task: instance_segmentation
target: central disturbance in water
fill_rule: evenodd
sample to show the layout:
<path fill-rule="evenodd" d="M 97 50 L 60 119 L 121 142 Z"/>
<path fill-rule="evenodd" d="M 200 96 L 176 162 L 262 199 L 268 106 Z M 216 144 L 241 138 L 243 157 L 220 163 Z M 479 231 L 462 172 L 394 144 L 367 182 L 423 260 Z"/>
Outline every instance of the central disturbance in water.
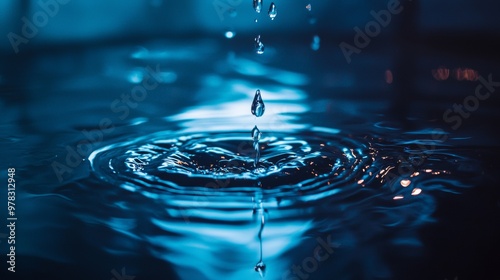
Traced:
<path fill-rule="evenodd" d="M 130 190 L 176 194 L 189 197 L 196 195 L 201 191 L 211 189 L 211 195 L 228 197 L 235 194 L 233 202 L 240 200 L 247 201 L 252 198 L 257 190 L 274 197 L 293 197 L 295 200 L 300 192 L 300 199 L 308 200 L 326 196 L 336 185 L 363 179 L 367 182 L 373 160 L 371 148 L 363 141 L 326 133 L 315 133 L 304 131 L 298 134 L 289 133 L 285 134 L 276 133 L 259 139 L 260 151 L 260 158 L 257 168 L 253 157 L 254 151 L 254 141 L 245 133 L 196 134 L 185 136 L 177 135 L 172 132 L 161 132 L 136 139 L 107 146 L 95 151 L 89 158 L 96 175 L 114 185 Z M 252 135 L 259 136 L 256 129 Z"/>

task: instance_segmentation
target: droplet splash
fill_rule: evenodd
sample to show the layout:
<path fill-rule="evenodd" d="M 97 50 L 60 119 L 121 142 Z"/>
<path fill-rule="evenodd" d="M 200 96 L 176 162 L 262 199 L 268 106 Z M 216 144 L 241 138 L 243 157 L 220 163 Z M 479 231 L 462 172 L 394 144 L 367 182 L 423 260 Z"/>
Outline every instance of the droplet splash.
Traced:
<path fill-rule="evenodd" d="M 268 14 L 272 21 L 273 20 L 274 20 L 277 15 L 277 10 L 276 5 L 272 2 L 269 8 Z"/>
<path fill-rule="evenodd" d="M 265 105 L 261 96 L 261 93 L 259 89 L 257 89 L 255 93 L 253 101 L 251 107 L 251 113 L 257 117 L 261 117 L 264 114 L 265 110 Z"/>
<path fill-rule="evenodd" d="M 265 47 L 263 43 L 261 42 L 260 35 L 258 35 L 255 39 L 255 50 L 257 54 L 262 54 L 264 53 L 264 49 Z"/>
<path fill-rule="evenodd" d="M 263 0 L 253 0 L 253 7 L 257 13 L 260 13 L 262 9 L 262 4 Z"/>

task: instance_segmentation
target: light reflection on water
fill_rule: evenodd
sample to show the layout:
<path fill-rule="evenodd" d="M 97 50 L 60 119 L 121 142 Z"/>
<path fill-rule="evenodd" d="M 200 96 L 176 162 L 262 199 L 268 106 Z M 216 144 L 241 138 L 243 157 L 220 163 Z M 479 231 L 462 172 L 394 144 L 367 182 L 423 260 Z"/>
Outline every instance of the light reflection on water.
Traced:
<path fill-rule="evenodd" d="M 143 197 L 145 204 L 153 203 L 158 208 L 148 222 L 160 230 L 143 236 L 152 255 L 174 264 L 181 279 L 216 279 L 220 277 L 232 279 L 256 279 L 252 267 L 258 258 L 257 224 L 251 210 L 258 196 L 269 215 L 262 236 L 264 261 L 267 265 L 269 279 L 280 279 L 282 273 L 295 259 L 286 253 L 299 246 L 301 238 L 323 232 L 332 234 L 334 244 L 341 244 L 342 249 L 361 250 L 372 257 L 366 260 L 365 273 L 390 277 L 390 265 L 381 260 L 375 267 L 372 263 L 379 249 L 396 248 L 412 255 L 418 254 L 421 243 L 416 232 L 419 227 L 433 221 L 432 216 L 436 206 L 433 196 L 436 192 L 460 193 L 460 188 L 470 186 L 460 180 L 458 170 L 466 158 L 454 156 L 444 149 L 433 151 L 411 176 L 401 175 L 391 178 L 388 171 L 397 169 L 401 157 L 412 156 L 412 143 L 379 143 L 376 139 L 348 136 L 335 129 L 315 127 L 309 131 L 299 131 L 287 134 L 275 132 L 263 140 L 261 171 L 254 171 L 250 155 L 236 155 L 239 144 L 249 140 L 250 135 L 220 131 L 214 134 L 195 134 L 188 136 L 174 132 L 161 132 L 131 141 L 105 147 L 90 156 L 95 175 L 114 186 Z M 380 242 L 373 241 L 391 227 L 394 237 Z M 132 157 L 140 159 L 143 165 L 139 169 L 124 163 Z M 236 169 L 227 168 L 228 159 L 236 161 Z M 317 221 L 322 216 L 332 217 Z M 359 230 L 360 224 L 368 230 Z M 338 264 L 333 264 L 332 268 L 339 269 Z M 370 244 L 369 248 L 363 249 L 366 244 Z"/>
<path fill-rule="evenodd" d="M 424 248 L 418 233 L 419 228 L 435 221 L 436 197 L 442 193 L 457 194 L 475 183 L 480 173 L 477 162 L 438 142 L 432 142 L 436 148 L 422 151 L 418 145 L 431 143 L 413 139 L 416 134 L 423 139 L 434 131 L 425 129 L 403 134 L 400 128 L 383 123 L 367 124 L 357 131 L 344 127 L 334 127 L 334 120 L 305 121 L 311 112 L 310 97 L 304 88 L 311 82 L 307 75 L 261 64 L 232 54 L 217 63 L 219 68 L 199 76 L 199 84 L 194 92 L 183 92 L 194 96 L 195 103 L 163 118 L 159 127 L 150 116 L 126 119 L 120 134 L 109 135 L 104 143 L 89 156 L 91 174 L 64 184 L 49 194 L 30 194 L 28 199 L 47 201 L 56 206 L 46 211 L 62 216 L 60 220 L 77 225 L 81 231 L 71 230 L 77 240 L 101 253 L 101 259 L 115 258 L 131 272 L 140 273 L 157 267 L 127 261 L 130 256 L 159 260 L 174 271 L 179 279 L 260 279 L 253 267 L 259 258 L 259 222 L 254 215 L 255 203 L 259 201 L 266 212 L 266 222 L 262 235 L 263 260 L 267 266 L 266 279 L 281 279 L 293 264 L 301 263 L 315 245 L 316 237 L 329 235 L 338 248 L 332 261 L 325 264 L 326 270 L 342 278 L 349 278 L 359 272 L 345 271 L 345 267 L 358 266 L 365 279 L 375 276 L 390 277 L 393 260 L 381 258 L 381 252 L 395 250 L 398 256 L 418 256 Z M 140 62 L 200 61 L 216 47 L 208 43 L 203 49 L 175 47 L 165 50 L 140 48 L 130 56 Z M 27 248 L 27 254 L 41 258 L 77 263 L 86 262 L 82 256 L 59 247 L 50 252 Z M 260 166 L 253 169 L 250 131 L 256 122 L 263 134 Z M 266 104 L 266 114 L 259 120 L 250 115 L 250 104 L 256 88 L 261 88 Z M 141 83 L 143 73 L 135 66 L 119 75 L 132 84 Z M 399 172 L 404 161 L 415 157 L 422 163 L 414 166 L 412 172 Z M 186 73 L 167 70 L 167 83 L 178 83 Z M 43 240 L 50 244 L 63 237 L 56 233 L 54 239 L 45 236 Z M 32 225 L 30 230 L 48 231 L 43 224 Z M 50 224 L 49 229 L 59 232 L 61 225 Z M 227 78 L 221 69 L 230 69 L 231 78 Z M 53 203 L 55 196 L 64 198 L 64 202 Z M 322 278 L 318 273 L 311 279 Z"/>

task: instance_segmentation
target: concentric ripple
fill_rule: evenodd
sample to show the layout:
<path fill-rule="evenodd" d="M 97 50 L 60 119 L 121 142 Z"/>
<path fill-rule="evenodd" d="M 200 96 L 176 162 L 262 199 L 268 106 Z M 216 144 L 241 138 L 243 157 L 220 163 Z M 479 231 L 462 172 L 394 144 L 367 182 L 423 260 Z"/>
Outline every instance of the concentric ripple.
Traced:
<path fill-rule="evenodd" d="M 104 147 L 94 152 L 89 158 L 96 175 L 104 180 L 128 190 L 159 194 L 193 195 L 226 196 L 230 194 L 236 198 L 254 197 L 256 192 L 275 197 L 287 197 L 299 195 L 306 200 L 329 195 L 336 191 L 336 187 L 341 183 L 357 181 L 365 177 L 374 160 L 374 151 L 366 141 L 327 133 L 303 132 L 298 135 L 277 134 L 261 139 L 261 159 L 256 169 L 253 162 L 253 152 L 251 137 L 246 133 L 200 134 L 180 136 L 170 132 L 164 132 L 142 137 L 133 141 L 118 143 Z"/>

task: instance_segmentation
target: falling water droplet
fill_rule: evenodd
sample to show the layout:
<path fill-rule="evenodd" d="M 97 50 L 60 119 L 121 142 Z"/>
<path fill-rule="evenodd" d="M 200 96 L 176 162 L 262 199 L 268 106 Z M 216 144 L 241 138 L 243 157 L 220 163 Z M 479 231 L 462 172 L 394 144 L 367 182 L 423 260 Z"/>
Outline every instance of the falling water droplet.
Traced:
<path fill-rule="evenodd" d="M 261 133 L 257 126 L 253 126 L 255 127 L 253 128 L 251 133 L 252 135 L 253 141 L 256 142 L 260 140 L 261 134 Z"/>
<path fill-rule="evenodd" d="M 225 34 L 224 34 L 227 39 L 231 39 L 235 37 L 234 36 L 237 34 L 233 31 L 229 30 L 230 31 L 226 31 Z"/>
<path fill-rule="evenodd" d="M 273 19 L 274 21 L 274 19 L 277 15 L 277 10 L 276 5 L 272 2 L 269 8 L 268 14 L 272 21 Z"/>
<path fill-rule="evenodd" d="M 315 51 L 319 50 L 320 46 L 320 37 L 318 35 L 314 35 L 313 39 L 311 43 L 311 49 Z"/>
<path fill-rule="evenodd" d="M 308 4 L 306 7 L 307 10 L 310 11 L 311 11 L 312 8 L 311 4 Z"/>
<path fill-rule="evenodd" d="M 262 4 L 263 0 L 253 0 L 253 6 L 256 12 L 259 13 L 261 12 L 262 8 Z"/>
<path fill-rule="evenodd" d="M 258 89 L 257 88 L 251 107 L 251 113 L 257 117 L 261 117 L 264 114 L 265 110 L 265 105 L 262 99 L 260 90 Z"/>
<path fill-rule="evenodd" d="M 260 35 L 258 35 L 255 39 L 255 50 L 257 54 L 262 54 L 264 53 L 264 49 L 265 47 L 263 43 L 262 43 L 260 39 Z"/>

